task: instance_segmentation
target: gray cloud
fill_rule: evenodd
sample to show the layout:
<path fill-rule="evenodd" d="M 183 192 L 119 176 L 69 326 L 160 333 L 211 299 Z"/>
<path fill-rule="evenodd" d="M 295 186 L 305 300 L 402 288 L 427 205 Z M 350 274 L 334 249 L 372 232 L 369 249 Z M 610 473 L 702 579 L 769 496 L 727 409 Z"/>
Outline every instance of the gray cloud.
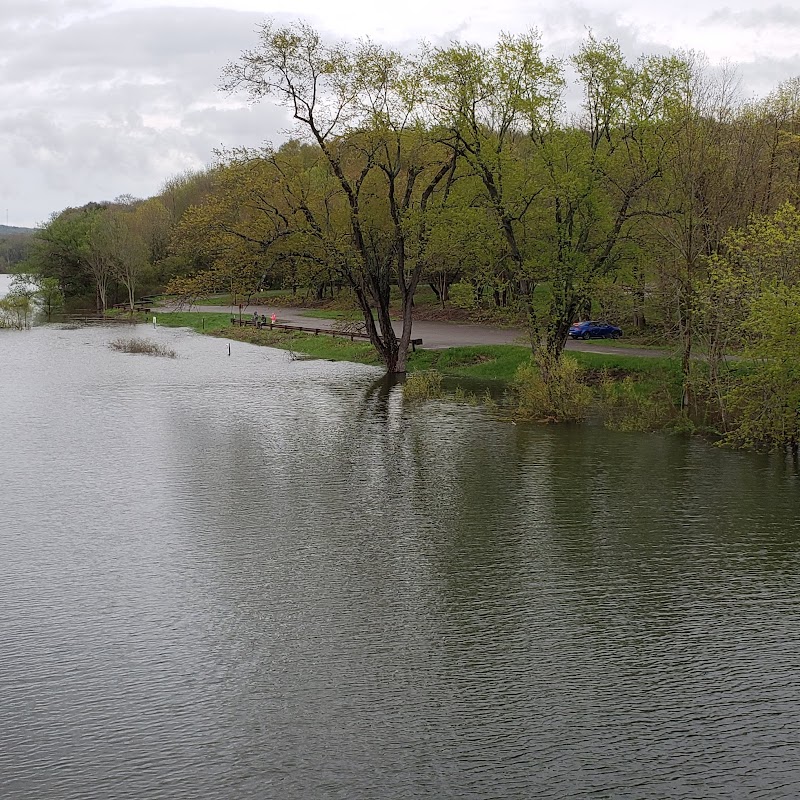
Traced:
<path fill-rule="evenodd" d="M 60 21 L 73 17 L 102 12 L 109 8 L 109 3 L 104 0 L 3 0 L 3 15 L 0 28 L 43 27 L 57 25 Z"/>
<path fill-rule="evenodd" d="M 800 52 L 795 57 L 783 59 L 761 59 L 755 62 L 737 65 L 737 71 L 742 77 L 745 90 L 748 96 L 755 97 L 764 97 L 774 91 L 782 84 L 795 77 L 800 77 Z"/>
<path fill-rule="evenodd" d="M 729 8 L 717 9 L 705 18 L 704 23 L 711 24 L 720 24 L 752 29 L 758 29 L 772 26 L 791 27 L 800 27 L 800 9 L 791 8 L 781 5 L 773 5 L 768 7 L 755 8 L 739 11 L 735 11 Z"/>
<path fill-rule="evenodd" d="M 188 78 L 194 83 L 209 81 L 213 85 L 223 64 L 252 40 L 252 31 L 260 19 L 259 15 L 210 9 L 181 9 L 172 8 L 122 12 L 88 19 L 57 28 L 31 30 L 15 37 L 12 54 L 5 69 L 5 81 L 30 83 L 45 77 L 71 85 L 104 80 L 110 76 L 132 74 L 140 80 L 150 77 L 167 79 Z"/>
<path fill-rule="evenodd" d="M 152 195 L 171 174 L 212 162 L 214 148 L 239 145 L 257 146 L 266 140 L 281 141 L 292 124 L 285 110 L 265 103 L 249 107 L 242 97 L 230 97 L 217 90 L 223 65 L 256 42 L 255 32 L 264 15 L 216 8 L 157 8 L 113 12 L 108 0 L 3 0 L 0 34 L 5 45 L 0 53 L 0 212 L 8 207 L 11 224 L 25 225 L 46 219 L 53 210 L 128 193 L 140 196 Z M 506 7 L 502 26 L 512 31 L 538 25 L 547 53 L 563 59 L 574 54 L 589 28 L 599 37 L 615 37 L 631 59 L 643 53 L 667 53 L 670 47 L 658 26 L 642 27 L 616 11 L 576 1 L 555 8 L 545 3 L 517 17 Z M 733 25 L 739 29 L 800 25 L 800 11 L 780 5 L 761 10 L 722 10 L 706 16 L 710 29 Z M 765 94 L 792 75 L 800 74 L 800 56 L 779 58 L 774 55 L 742 65 L 740 71 L 748 93 Z M 449 20 L 447 28 L 427 36 L 434 45 L 469 36 L 479 27 L 491 41 L 490 9 L 466 7 Z M 376 30 L 376 38 L 391 41 L 391 29 Z M 405 40 L 394 45 L 413 51 L 417 41 Z M 279 21 L 293 21 L 288 15 L 275 15 Z"/>
<path fill-rule="evenodd" d="M 290 122 L 284 111 L 266 104 L 248 108 L 242 98 L 231 98 L 216 90 L 223 65 L 252 43 L 260 15 L 208 9 L 171 9 L 140 10 L 87 18 L 57 26 L 36 26 L 33 15 L 27 15 L 28 27 L 14 35 L 13 47 L 5 51 L 0 96 L 0 206 L 6 207 L 19 225 L 42 221 L 53 210 L 128 193 L 141 196 L 153 194 L 168 176 L 188 168 L 199 168 L 213 159 L 213 148 L 281 139 Z M 4 18 L 5 34 L 8 30 L 8 18 Z"/>

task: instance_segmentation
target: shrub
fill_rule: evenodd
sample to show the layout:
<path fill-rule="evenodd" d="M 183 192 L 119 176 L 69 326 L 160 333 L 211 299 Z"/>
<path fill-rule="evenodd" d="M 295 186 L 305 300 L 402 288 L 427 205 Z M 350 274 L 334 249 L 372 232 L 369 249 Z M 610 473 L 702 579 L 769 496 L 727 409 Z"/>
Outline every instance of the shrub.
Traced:
<path fill-rule="evenodd" d="M 621 431 L 649 431 L 658 430 L 676 422 L 679 416 L 666 388 L 660 390 L 627 376 L 621 382 L 606 374 L 599 387 L 599 402 L 606 427 Z"/>
<path fill-rule="evenodd" d="M 121 352 L 137 354 L 143 354 L 173 358 L 176 357 L 175 351 L 160 344 L 152 341 L 140 338 L 133 337 L 116 339 L 109 344 L 110 348 Z"/>
<path fill-rule="evenodd" d="M 403 387 L 403 393 L 404 399 L 413 402 L 436 399 L 441 399 L 443 395 L 442 384 L 442 376 L 439 372 L 432 370 L 416 372 L 408 377 Z"/>
<path fill-rule="evenodd" d="M 474 309 L 476 306 L 475 287 L 468 283 L 458 282 L 451 285 L 449 291 L 449 298 L 452 305 L 458 308 L 467 309 Z"/>
<path fill-rule="evenodd" d="M 777 451 L 788 449 L 796 453 L 800 447 L 800 309 L 800 291 L 797 287 L 776 283 L 763 291 L 752 303 L 744 326 L 750 337 L 744 355 L 749 361 L 748 368 L 739 374 L 736 384 L 728 391 L 727 398 L 733 419 L 733 426 L 726 438 L 726 443 L 738 447 Z"/>
<path fill-rule="evenodd" d="M 456 386 L 455 390 L 453 391 L 452 398 L 455 402 L 474 406 L 478 405 L 480 401 L 474 392 L 469 392 L 460 386 Z"/>
<path fill-rule="evenodd" d="M 586 418 L 592 399 L 591 388 L 581 381 L 582 370 L 579 364 L 571 357 L 563 355 L 558 361 L 540 353 L 535 364 L 530 362 L 520 365 L 511 384 L 509 396 L 515 415 L 522 418 L 544 422 L 561 422 L 578 421 Z"/>

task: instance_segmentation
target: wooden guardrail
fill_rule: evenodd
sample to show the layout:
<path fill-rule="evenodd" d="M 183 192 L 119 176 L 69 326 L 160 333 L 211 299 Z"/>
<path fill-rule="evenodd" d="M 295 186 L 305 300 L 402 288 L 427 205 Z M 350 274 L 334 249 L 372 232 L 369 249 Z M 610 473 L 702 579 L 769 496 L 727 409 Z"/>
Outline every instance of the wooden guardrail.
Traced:
<path fill-rule="evenodd" d="M 138 312 L 149 313 L 151 310 L 151 301 L 140 300 L 138 301 L 134 301 L 133 310 Z M 127 310 L 131 308 L 129 303 L 118 303 L 113 305 L 114 310 L 115 309 Z"/>
<path fill-rule="evenodd" d="M 118 316 L 111 316 L 80 314 L 69 314 L 62 316 L 59 320 L 67 323 L 88 324 L 120 323 L 125 324 L 136 324 L 130 318 Z"/>
<path fill-rule="evenodd" d="M 369 340 L 369 334 L 358 331 L 350 331 L 331 328 L 317 328 L 274 323 L 269 319 L 265 322 L 257 321 L 251 318 L 240 319 L 236 317 L 231 317 L 231 323 L 235 326 L 248 326 L 270 330 L 277 329 L 291 332 L 296 331 L 310 333 L 317 335 L 323 334 L 335 337 L 348 338 L 352 341 L 356 338 Z M 422 338 L 410 339 L 412 350 L 415 351 L 417 345 L 421 346 L 423 342 Z"/>

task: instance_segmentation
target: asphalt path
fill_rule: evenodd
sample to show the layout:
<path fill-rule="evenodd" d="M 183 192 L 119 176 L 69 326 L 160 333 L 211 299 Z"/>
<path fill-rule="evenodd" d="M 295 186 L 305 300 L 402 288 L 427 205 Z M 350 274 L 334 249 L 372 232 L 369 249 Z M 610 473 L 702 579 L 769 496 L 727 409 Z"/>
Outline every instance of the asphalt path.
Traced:
<path fill-rule="evenodd" d="M 515 344 L 529 346 L 529 339 L 526 330 L 436 321 L 415 321 L 413 323 L 413 337 L 422 339 L 424 349 L 443 349 L 452 347 L 503 344 Z M 242 314 L 243 318 L 252 317 L 253 313 L 270 318 L 274 312 L 278 324 L 293 325 L 330 330 L 339 320 L 309 317 L 306 309 L 263 305 L 250 305 Z M 666 351 L 629 347 L 621 343 L 611 344 L 606 340 L 567 341 L 566 350 L 647 357 L 659 357 L 671 354 Z M 199 313 L 231 313 L 233 317 L 238 314 L 238 309 L 234 311 L 230 306 L 204 306 L 181 309 Z M 393 324 L 397 335 L 401 332 L 402 323 L 396 320 Z M 169 312 L 170 308 L 159 308 L 161 312 Z"/>

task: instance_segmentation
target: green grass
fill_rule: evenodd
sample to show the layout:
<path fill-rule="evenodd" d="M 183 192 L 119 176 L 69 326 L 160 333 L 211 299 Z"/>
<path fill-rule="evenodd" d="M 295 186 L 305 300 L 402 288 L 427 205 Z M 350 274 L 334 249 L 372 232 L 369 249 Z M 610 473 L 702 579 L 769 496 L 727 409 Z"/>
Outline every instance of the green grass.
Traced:
<path fill-rule="evenodd" d="M 420 350 L 410 356 L 410 371 L 434 369 L 446 375 L 508 381 L 512 380 L 518 367 L 530 360 L 531 352 L 528 347 L 516 345 L 484 345 L 482 346 L 456 347 L 442 350 Z M 642 378 L 661 376 L 665 374 L 680 377 L 679 360 L 671 358 L 643 357 L 621 354 L 611 354 L 571 351 L 565 355 L 574 358 L 586 370 L 595 373 L 606 369 L 612 373 L 634 374 Z"/>
<path fill-rule="evenodd" d="M 588 382 L 598 384 L 607 379 L 621 387 L 625 378 L 630 378 L 633 382 L 630 387 L 634 394 L 644 398 L 661 398 L 662 407 L 665 402 L 679 405 L 683 389 L 683 381 L 680 358 L 630 356 L 622 354 L 607 355 L 574 351 L 570 353 L 586 371 Z"/>
<path fill-rule="evenodd" d="M 186 327 L 202 333 L 218 334 L 227 328 L 232 328 L 230 321 L 232 316 L 228 313 L 212 312 L 208 313 L 198 312 L 165 312 L 147 316 L 149 317 L 143 321 L 149 321 L 152 316 L 157 316 L 157 324 L 166 327 Z"/>
<path fill-rule="evenodd" d="M 583 342 L 585 344 L 595 344 L 606 348 L 610 348 L 622 350 L 629 349 L 658 350 L 678 350 L 676 343 L 664 341 L 654 341 L 650 338 L 633 335 L 620 339 L 590 339 Z"/>
<path fill-rule="evenodd" d="M 578 351 L 569 351 L 568 355 L 575 358 L 586 370 L 597 371 L 604 369 L 643 375 L 649 374 L 654 375 L 666 372 L 680 374 L 680 358 L 627 355 L 623 352 L 612 354 L 606 354 Z"/>
<path fill-rule="evenodd" d="M 359 321 L 363 320 L 363 316 L 361 312 L 356 310 L 311 309 L 303 311 L 302 316 L 312 318 L 342 320 L 354 320 Z"/>
<path fill-rule="evenodd" d="M 351 342 L 346 338 L 281 331 L 258 330 L 251 327 L 232 327 L 229 313 L 174 312 L 157 314 L 158 324 L 168 327 L 187 327 L 196 331 L 263 345 L 289 349 L 315 357 L 333 360 L 350 360 L 358 363 L 381 364 L 368 342 Z M 420 349 L 410 354 L 408 367 L 410 373 L 434 369 L 448 376 L 510 382 L 518 367 L 530 359 L 530 348 L 517 345 L 480 345 L 439 350 Z M 623 354 L 606 354 L 570 351 L 569 356 L 575 358 L 583 367 L 591 372 L 609 371 L 613 373 L 635 374 L 643 379 L 660 377 L 666 374 L 679 377 L 679 360 L 670 358 L 638 357 Z"/>
<path fill-rule="evenodd" d="M 348 338 L 343 338 L 326 335 L 317 336 L 307 333 L 253 328 L 254 327 L 230 327 L 216 334 L 225 337 L 258 345 L 273 347 L 303 354 L 311 357 L 335 361 L 347 361 L 364 364 L 377 365 L 381 363 L 376 353 L 370 344 L 364 341 L 351 342 Z"/>
<path fill-rule="evenodd" d="M 479 346 L 456 347 L 440 350 L 419 350 L 409 356 L 409 372 L 428 370 L 435 370 L 449 376 L 508 382 L 512 379 L 517 367 L 530 358 L 530 349 L 513 345 L 483 345 Z"/>
<path fill-rule="evenodd" d="M 259 329 L 250 326 L 238 327 L 231 325 L 231 314 L 225 313 L 178 312 L 159 314 L 158 324 L 168 327 L 187 327 L 199 332 L 254 344 L 288 350 L 321 359 L 379 365 L 380 361 L 371 345 L 365 341 L 352 342 L 347 338 L 275 330 Z"/>
<path fill-rule="evenodd" d="M 266 304 L 278 297 L 287 297 L 291 296 L 290 290 L 281 290 L 268 290 L 257 293 L 252 296 L 249 301 L 249 305 L 260 304 Z M 193 305 L 203 306 L 234 305 L 234 298 L 229 294 L 218 294 L 198 299 L 193 301 Z M 235 303 L 245 302 L 241 297 L 237 297 Z M 298 294 L 298 304 L 300 301 Z"/>

